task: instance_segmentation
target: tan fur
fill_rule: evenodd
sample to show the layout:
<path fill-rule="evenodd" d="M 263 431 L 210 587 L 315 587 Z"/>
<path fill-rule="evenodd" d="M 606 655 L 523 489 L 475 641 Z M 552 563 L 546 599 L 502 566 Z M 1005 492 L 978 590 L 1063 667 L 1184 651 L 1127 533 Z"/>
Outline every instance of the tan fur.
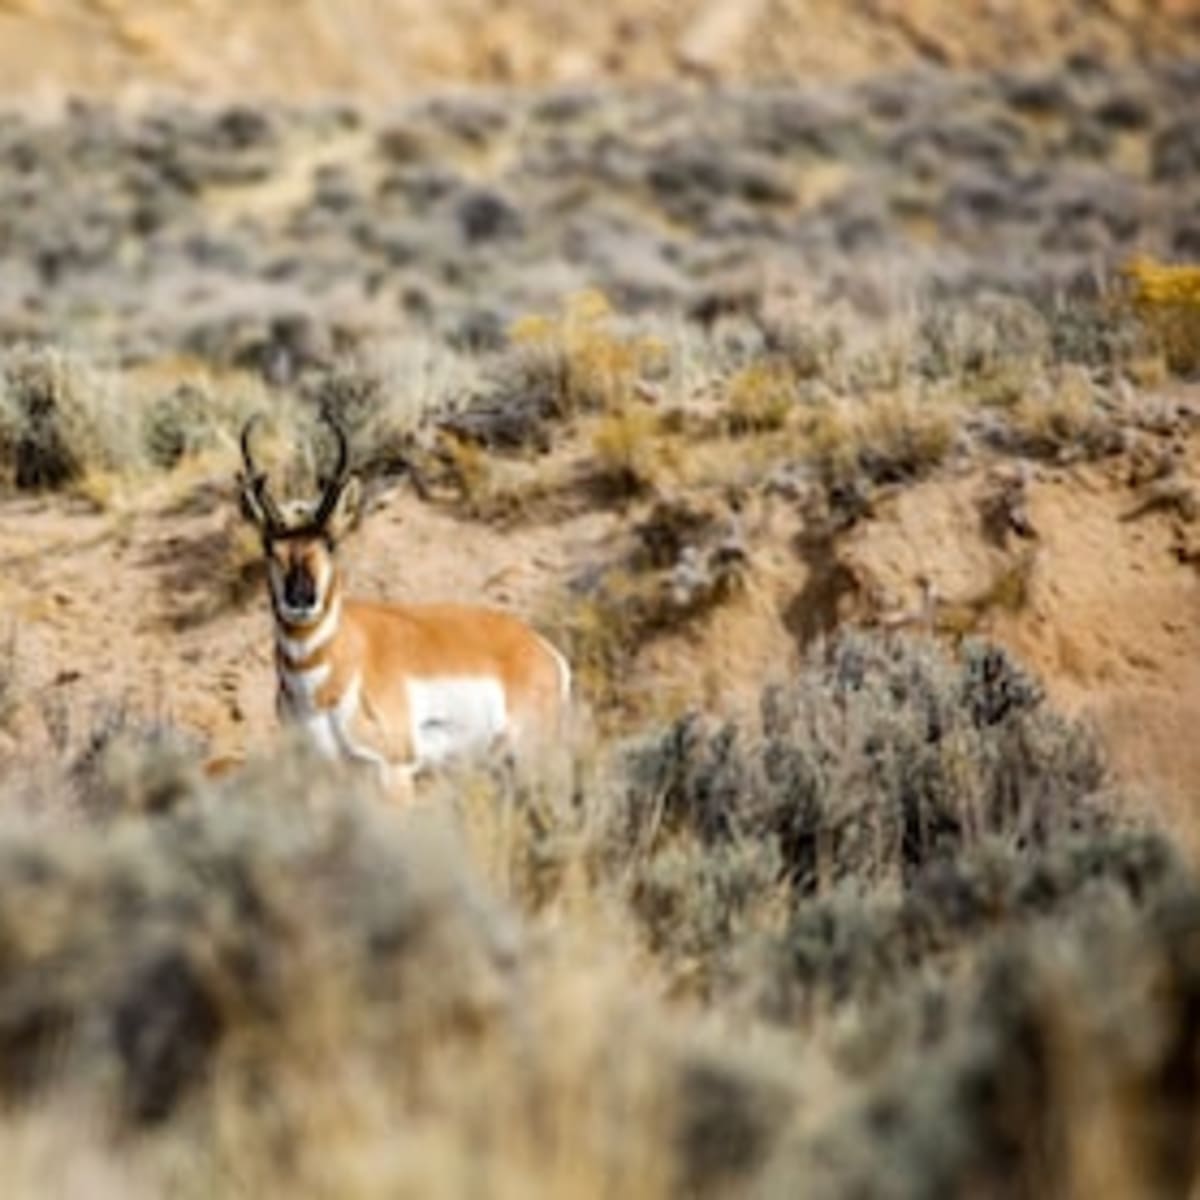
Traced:
<path fill-rule="evenodd" d="M 339 634 L 316 658 L 332 665 L 330 678 L 317 694 L 322 708 L 336 704 L 350 680 L 361 671 L 362 712 L 376 728 L 375 737 L 384 743 L 373 746 L 391 760 L 407 761 L 413 752 L 408 737 L 409 712 L 403 682 L 406 677 L 426 679 L 458 675 L 493 677 L 501 682 L 514 723 L 521 732 L 555 728 L 561 718 L 559 668 L 543 644 L 518 619 L 499 611 L 459 605 L 391 606 L 347 599 L 344 603 Z"/>

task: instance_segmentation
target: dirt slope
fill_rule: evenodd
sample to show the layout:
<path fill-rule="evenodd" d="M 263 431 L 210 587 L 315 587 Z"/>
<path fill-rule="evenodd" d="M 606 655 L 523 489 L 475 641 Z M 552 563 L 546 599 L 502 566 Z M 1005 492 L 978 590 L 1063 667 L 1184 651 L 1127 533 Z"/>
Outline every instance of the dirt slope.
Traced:
<path fill-rule="evenodd" d="M 1165 800 L 1173 823 L 1200 834 L 1193 810 L 1200 781 L 1200 577 L 1194 564 L 1180 559 L 1192 527 L 1168 509 L 1123 520 L 1137 505 L 1125 457 L 1096 465 L 1033 468 L 1028 488 L 1028 515 L 1036 536 L 1001 550 L 981 535 L 978 503 L 993 470 L 984 464 L 901 490 L 847 536 L 840 554 L 860 586 L 840 615 L 870 623 L 920 626 L 927 618 L 950 636 L 977 632 L 1007 644 L 1042 675 L 1056 700 L 1094 720 L 1124 781 Z M 14 629 L 19 699 L 6 737 L 26 749 L 48 736 L 56 712 L 99 714 L 120 706 L 182 724 L 221 754 L 242 754 L 274 736 L 270 633 L 265 599 L 255 585 L 234 608 L 227 604 L 228 581 L 243 553 L 228 482 L 233 464 L 218 462 L 181 497 L 179 481 L 143 497 L 131 512 L 103 515 L 43 499 L 4 501 L 0 601 Z M 400 600 L 452 598 L 503 604 L 537 620 L 549 618 L 582 568 L 604 557 L 626 518 L 600 510 L 558 523 L 498 531 L 424 503 L 405 487 L 386 493 L 347 547 L 345 568 L 357 592 Z M 744 594 L 685 631 L 646 643 L 626 684 L 631 706 L 653 698 L 660 711 L 700 704 L 732 714 L 753 703 L 764 680 L 784 675 L 798 659 L 796 612 L 812 579 L 793 547 L 804 520 L 790 503 L 772 499 L 753 520 L 751 573 Z M 1025 604 L 969 608 L 997 577 L 1032 551 Z M 938 600 L 922 616 L 920 580 L 927 580 Z M 1200 445 L 1190 445 L 1183 475 L 1200 468 Z"/>
<path fill-rule="evenodd" d="M 1062 0 L 1019 0 L 1001 5 L 975 0 L 922 0 L 918 4 L 875 0 L 682 0 L 650 6 L 627 0 L 596 7 L 532 0 L 499 4 L 476 0 L 437 5 L 426 0 L 350 0 L 336 5 L 307 0 L 261 0 L 251 5 L 209 0 L 165 4 L 150 0 L 3 0 L 0 4 L 0 92 L 16 96 L 40 89 L 110 94 L 143 84 L 215 95 L 305 97 L 340 90 L 381 97 L 405 94 L 418 87 L 456 82 L 538 84 L 550 82 L 659 79 L 683 72 L 725 78 L 849 76 L 925 63 L 951 67 L 981 67 L 1053 61 L 1075 52 L 1115 59 L 1194 51 L 1200 40 L 1195 0 L 1133 0 L 1104 4 Z"/>
<path fill-rule="evenodd" d="M 1044 680 L 1059 703 L 1094 720 L 1123 779 L 1139 790 L 1165 797 L 1174 818 L 1196 835 L 1195 801 L 1200 792 L 1200 578 L 1195 563 L 1178 561 L 1190 528 L 1169 510 L 1149 511 L 1134 519 L 1124 519 L 1137 508 L 1137 498 L 1126 482 L 1127 463 L 1037 471 L 1030 482 L 1028 512 L 1037 535 L 1027 603 L 1019 613 L 994 613 L 977 627 L 1013 648 Z M 962 479 L 922 485 L 900 494 L 890 512 L 862 527 L 850 557 L 883 586 L 916 605 L 918 576 L 928 577 L 948 611 L 982 591 L 1011 558 L 987 546 L 980 536 L 977 502 L 983 480 L 975 473 Z M 1193 472 L 1200 456 L 1193 444 L 1186 456 Z"/>

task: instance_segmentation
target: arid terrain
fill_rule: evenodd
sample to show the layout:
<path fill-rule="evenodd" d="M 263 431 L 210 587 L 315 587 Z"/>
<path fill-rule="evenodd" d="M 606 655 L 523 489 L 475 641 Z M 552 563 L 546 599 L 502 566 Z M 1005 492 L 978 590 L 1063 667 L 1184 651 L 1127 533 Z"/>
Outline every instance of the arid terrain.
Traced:
<path fill-rule="evenodd" d="M 1045 65 L 1083 54 L 1113 62 L 1188 53 L 1197 47 L 1196 0 L 965 0 L 741 0 L 673 0 L 648 4 L 625 0 L 588 8 L 541 0 L 497 3 L 464 0 L 433 6 L 418 0 L 353 0 L 336 6 L 313 0 L 260 0 L 247 7 L 221 0 L 5 0 L 0 5 L 0 89 L 21 95 L 82 90 L 110 94 L 164 87 L 257 99 L 352 93 L 384 101 L 465 84 L 540 86 L 584 83 L 655 83 L 678 78 L 769 81 L 855 77 L 919 65 L 953 69 L 989 68 L 1005 64 Z"/>
<path fill-rule="evenodd" d="M 592 13 L 547 3 L 246 6 L 0 1 L 0 1138 L 11 1196 L 1196 1196 L 1200 1122 L 1200 490 L 1200 17 L 1190 4 L 618 4 Z M 257 539 L 237 506 L 238 434 L 251 413 L 267 415 L 263 452 L 281 494 L 307 495 L 328 463 L 321 408 L 344 424 L 367 500 L 342 556 L 353 590 L 374 598 L 486 601 L 520 613 L 560 644 L 575 668 L 578 721 L 561 753 L 518 776 L 472 767 L 426 783 L 411 810 L 389 809 L 362 779 L 314 762 L 276 726 L 270 615 Z"/>

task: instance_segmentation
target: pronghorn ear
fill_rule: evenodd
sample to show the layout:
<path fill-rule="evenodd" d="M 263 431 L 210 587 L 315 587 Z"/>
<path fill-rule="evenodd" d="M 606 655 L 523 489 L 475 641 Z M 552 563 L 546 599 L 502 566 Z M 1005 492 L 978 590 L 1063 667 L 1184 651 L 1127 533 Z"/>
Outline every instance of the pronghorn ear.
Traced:
<path fill-rule="evenodd" d="M 349 475 L 342 486 L 337 502 L 327 522 L 326 529 L 329 537 L 335 542 L 340 540 L 357 522 L 360 516 L 362 491 L 360 481 L 357 475 Z"/>

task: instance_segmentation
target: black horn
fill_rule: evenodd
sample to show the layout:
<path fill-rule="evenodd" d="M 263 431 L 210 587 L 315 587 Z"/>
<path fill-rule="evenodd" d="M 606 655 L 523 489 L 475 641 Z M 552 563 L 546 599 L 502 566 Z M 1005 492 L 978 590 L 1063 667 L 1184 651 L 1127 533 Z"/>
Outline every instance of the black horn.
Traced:
<path fill-rule="evenodd" d="M 322 528 L 331 516 L 338 502 L 347 477 L 347 469 L 349 461 L 349 447 L 345 431 L 328 406 L 323 406 L 320 413 L 320 418 L 331 430 L 335 439 L 337 456 L 334 471 L 321 479 L 322 495 L 311 522 L 314 527 Z"/>
<path fill-rule="evenodd" d="M 254 503 L 249 510 L 251 514 L 263 527 L 268 534 L 277 536 L 285 530 L 285 523 L 274 500 L 269 491 L 266 472 L 259 469 L 254 461 L 251 445 L 251 439 L 255 428 L 264 417 L 260 412 L 249 417 L 243 428 L 240 440 L 244 469 L 241 486 L 251 493 Z"/>
<path fill-rule="evenodd" d="M 240 438 L 240 443 L 246 477 L 251 479 L 258 473 L 253 460 L 250 440 L 255 427 L 263 418 L 262 413 L 255 413 L 244 424 Z"/>

